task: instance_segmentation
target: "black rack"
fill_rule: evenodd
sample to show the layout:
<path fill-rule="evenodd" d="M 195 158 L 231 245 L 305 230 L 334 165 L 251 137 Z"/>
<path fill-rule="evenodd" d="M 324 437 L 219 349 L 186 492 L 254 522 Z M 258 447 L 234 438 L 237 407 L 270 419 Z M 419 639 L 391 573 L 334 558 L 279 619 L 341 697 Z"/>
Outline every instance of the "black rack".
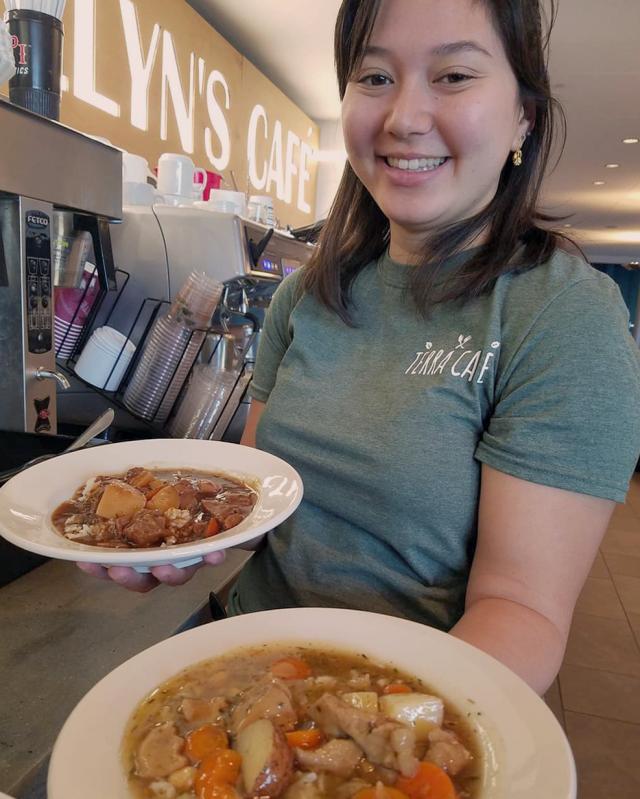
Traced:
<path fill-rule="evenodd" d="M 122 334 L 125 338 L 113 366 L 101 386 L 97 386 L 83 379 L 75 370 L 76 363 L 90 337 L 97 327 L 96 323 L 107 299 L 114 300 L 100 326 L 107 326 L 129 282 L 130 274 L 122 269 L 116 269 L 116 292 L 101 288 L 77 340 L 67 358 L 60 357 L 73 325 L 77 318 L 97 270 L 96 266 L 78 299 L 77 306 L 65 334 L 56 348 L 56 359 L 61 368 L 94 392 L 147 427 L 150 433 L 158 437 L 170 437 L 168 426 L 186 391 L 193 369 L 197 365 L 205 343 L 210 336 L 215 336 L 217 340 L 205 363 L 211 363 L 224 336 L 218 329 L 211 327 L 192 327 L 173 372 L 151 418 L 147 418 L 136 413 L 124 404 L 124 395 L 138 366 L 150 332 L 163 309 L 172 305 L 171 301 L 149 297 L 143 299 L 127 332 Z M 244 361 L 236 376 L 233 388 L 222 407 L 210 439 L 220 439 L 226 430 L 238 406 L 243 398 L 252 376 L 252 363 Z M 194 336 L 198 333 L 205 334 L 189 369 L 186 373 L 178 394 L 164 422 L 156 418 Z M 106 389 L 125 352 L 129 342 L 134 343 L 137 338 L 136 349 L 116 390 L 110 392 Z M 257 333 L 257 320 L 252 314 L 233 311 L 234 314 L 252 325 L 252 332 L 243 349 L 243 353 L 249 351 Z M 224 328 L 226 324 L 224 314 L 220 314 Z"/>

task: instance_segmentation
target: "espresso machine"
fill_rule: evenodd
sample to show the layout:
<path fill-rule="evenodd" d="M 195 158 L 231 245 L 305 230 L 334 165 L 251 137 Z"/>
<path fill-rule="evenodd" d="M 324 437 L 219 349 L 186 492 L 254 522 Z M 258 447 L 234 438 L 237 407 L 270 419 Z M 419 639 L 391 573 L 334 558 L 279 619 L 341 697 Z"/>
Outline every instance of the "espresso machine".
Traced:
<path fill-rule="evenodd" d="M 111 245 L 110 222 L 119 221 L 122 213 L 122 152 L 67 127 L 13 105 L 0 97 L 0 250 L 0 429 L 56 435 L 58 418 L 57 389 L 63 391 L 70 385 L 66 375 L 56 368 L 54 337 L 54 280 L 52 250 L 54 221 L 62 215 L 69 219 L 74 230 L 90 238 L 101 291 L 115 290 L 115 270 Z"/>
<path fill-rule="evenodd" d="M 308 261 L 315 249 L 313 245 L 298 240 L 290 233 L 277 230 L 234 214 L 218 212 L 196 207 L 156 204 L 152 206 L 124 206 L 122 223 L 112 227 L 112 244 L 117 267 L 129 275 L 126 287 L 110 315 L 108 324 L 131 338 L 137 346 L 136 331 L 131 332 L 131 320 L 136 317 L 146 297 L 169 302 L 173 300 L 192 271 L 204 272 L 225 286 L 223 298 L 211 324 L 221 335 L 228 328 L 241 329 L 249 321 L 252 328 L 251 345 L 242 352 L 241 372 L 234 389 L 213 429 L 207 433 L 207 438 L 239 441 L 249 406 L 247 389 L 252 377 L 252 366 L 265 314 L 272 296 L 282 279 Z M 209 349 L 206 345 L 203 349 L 205 356 Z"/>

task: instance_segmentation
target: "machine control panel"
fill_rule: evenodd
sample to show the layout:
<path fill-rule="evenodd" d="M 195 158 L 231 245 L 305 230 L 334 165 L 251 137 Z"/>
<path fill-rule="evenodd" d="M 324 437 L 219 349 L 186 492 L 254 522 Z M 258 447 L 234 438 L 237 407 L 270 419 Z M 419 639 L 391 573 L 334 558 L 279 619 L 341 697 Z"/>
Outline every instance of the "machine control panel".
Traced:
<path fill-rule="evenodd" d="M 28 330 L 28 348 L 30 353 L 39 354 L 50 352 L 52 345 L 52 330 L 53 326 L 52 307 L 51 257 L 50 236 L 50 217 L 41 211 L 26 211 L 25 226 L 26 295 Z"/>
<path fill-rule="evenodd" d="M 277 256 L 271 255 L 265 255 L 260 258 L 257 265 L 253 270 L 257 272 L 261 272 L 266 275 L 280 277 L 282 274 L 280 260 Z"/>
<path fill-rule="evenodd" d="M 302 266 L 302 263 L 298 260 L 291 258 L 286 258 L 282 257 L 282 273 L 283 277 L 287 277 L 287 276 L 295 271 Z"/>

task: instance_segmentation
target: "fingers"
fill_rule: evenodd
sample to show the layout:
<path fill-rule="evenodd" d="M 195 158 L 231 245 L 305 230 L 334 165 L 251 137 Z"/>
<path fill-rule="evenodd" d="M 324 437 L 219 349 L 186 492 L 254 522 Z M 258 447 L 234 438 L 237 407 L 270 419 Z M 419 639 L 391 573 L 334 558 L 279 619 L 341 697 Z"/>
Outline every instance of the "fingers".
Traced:
<path fill-rule="evenodd" d="M 227 554 L 223 551 L 217 551 L 208 554 L 204 556 L 203 560 L 205 564 L 212 565 L 218 565 L 224 562 Z"/>
<path fill-rule="evenodd" d="M 152 575 L 160 582 L 172 586 L 178 586 L 183 584 L 190 580 L 203 564 L 202 561 L 192 566 L 181 569 L 169 564 L 151 568 Z"/>
<path fill-rule="evenodd" d="M 203 565 L 220 565 L 225 559 L 225 553 L 221 551 L 207 554 L 202 561 L 192 566 L 180 569 L 172 565 L 164 565 L 153 567 L 150 573 L 142 574 L 129 567 L 113 566 L 108 568 L 94 563 L 77 563 L 78 568 L 94 577 L 104 580 L 110 580 L 129 590 L 141 593 L 145 593 L 153 589 L 160 583 L 172 586 L 178 586 L 188 582 Z"/>
<path fill-rule="evenodd" d="M 108 577 L 113 581 L 125 588 L 129 590 L 141 593 L 145 593 L 151 590 L 157 586 L 159 581 L 153 574 L 142 574 L 137 572 L 132 568 L 120 566 L 113 566 L 108 569 Z"/>
<path fill-rule="evenodd" d="M 106 568 L 98 564 L 93 563 L 77 562 L 76 565 L 80 570 L 96 578 L 104 580 L 110 580 L 109 575 Z"/>

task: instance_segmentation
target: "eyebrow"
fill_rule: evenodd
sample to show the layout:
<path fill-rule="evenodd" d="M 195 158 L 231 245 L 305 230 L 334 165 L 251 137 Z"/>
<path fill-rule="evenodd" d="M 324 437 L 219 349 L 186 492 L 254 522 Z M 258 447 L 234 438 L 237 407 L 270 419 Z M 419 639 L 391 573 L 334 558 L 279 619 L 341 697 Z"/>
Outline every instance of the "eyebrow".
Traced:
<path fill-rule="evenodd" d="M 478 52 L 492 58 L 491 53 L 477 43 L 471 40 L 464 40 L 455 42 L 445 43 L 434 47 L 430 52 L 431 55 L 438 56 L 443 56 L 455 54 L 461 52 Z M 368 45 L 364 51 L 363 56 L 371 55 L 378 56 L 387 56 L 391 55 L 391 51 L 386 48 L 374 45 Z"/>

